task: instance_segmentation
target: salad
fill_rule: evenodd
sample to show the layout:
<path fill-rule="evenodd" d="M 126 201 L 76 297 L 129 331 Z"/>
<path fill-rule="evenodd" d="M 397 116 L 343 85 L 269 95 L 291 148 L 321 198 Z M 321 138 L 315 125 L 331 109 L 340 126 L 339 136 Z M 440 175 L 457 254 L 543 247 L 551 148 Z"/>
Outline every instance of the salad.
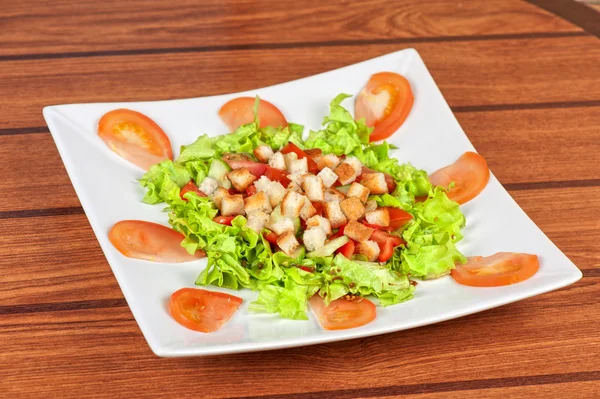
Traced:
<path fill-rule="evenodd" d="M 468 151 L 455 163 L 430 175 L 389 155 L 396 148 L 385 141 L 374 143 L 393 134 L 408 116 L 413 100 L 409 83 L 393 72 L 374 75 L 356 100 L 355 117 L 341 104 L 350 95 L 340 94 L 332 100 L 321 129 L 303 136 L 304 126 L 288 122 L 280 111 L 268 101 L 243 97 L 225 104 L 219 114 L 233 133 L 212 137 L 202 135 L 194 142 L 181 148 L 179 157 L 174 160 L 167 136 L 150 118 L 131 110 L 112 110 L 100 120 L 99 133 L 113 151 L 148 170 L 139 181 L 146 191 L 143 203 L 164 204 L 171 228 L 142 221 L 121 221 L 109 233 L 112 244 L 126 256 L 162 262 L 182 262 L 208 257 L 207 267 L 199 272 L 195 285 L 257 290 L 257 299 L 248 305 L 251 312 L 273 313 L 288 319 L 306 319 L 309 305 L 325 329 L 351 328 L 366 324 L 376 317 L 375 301 L 381 306 L 391 306 L 413 298 L 418 279 L 433 279 L 451 274 L 460 283 L 477 286 L 502 285 L 524 280 L 534 274 L 539 266 L 536 255 L 500 253 L 488 258 L 467 258 L 456 247 L 466 222 L 459 205 L 471 200 L 484 189 L 490 176 L 486 161 L 478 154 Z M 184 288 L 172 294 L 169 311 L 180 324 L 203 333 L 219 329 L 233 315 L 243 300 L 235 296 L 204 289 Z"/>

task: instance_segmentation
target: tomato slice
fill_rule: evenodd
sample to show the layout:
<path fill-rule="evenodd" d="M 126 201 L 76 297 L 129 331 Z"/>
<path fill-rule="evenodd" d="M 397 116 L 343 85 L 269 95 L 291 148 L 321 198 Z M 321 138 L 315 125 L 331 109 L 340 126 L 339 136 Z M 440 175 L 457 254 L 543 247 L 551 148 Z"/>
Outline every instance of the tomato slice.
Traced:
<path fill-rule="evenodd" d="M 413 216 L 409 213 L 401 209 L 392 207 L 387 207 L 390 217 L 390 227 L 394 230 L 400 228 L 413 219 Z"/>
<path fill-rule="evenodd" d="M 286 146 L 281 149 L 281 154 L 286 154 L 292 152 L 296 153 L 299 159 L 307 158 L 308 171 L 313 174 L 319 173 L 319 169 L 317 163 L 309 156 L 295 144 L 290 142 Z"/>
<path fill-rule="evenodd" d="M 368 127 L 375 127 L 370 136 L 370 141 L 374 141 L 386 139 L 398 130 L 409 114 L 413 104 L 414 98 L 410 84 L 407 79 L 398 74 L 390 72 L 381 72 L 371 76 L 365 87 L 357 97 L 355 107 L 355 117 L 357 120 L 364 118 Z"/>
<path fill-rule="evenodd" d="M 486 186 L 489 180 L 490 174 L 487 163 L 482 156 L 474 152 L 465 152 L 456 162 L 435 172 L 429 177 L 432 184 L 439 186 L 447 187 L 451 182 L 455 183 L 454 187 L 449 190 L 448 197 L 460 204 L 464 204 L 477 196 Z"/>
<path fill-rule="evenodd" d="M 321 202 L 311 202 L 316 211 L 316 215 L 323 216 L 323 203 Z"/>
<path fill-rule="evenodd" d="M 346 225 L 341 225 L 343 226 L 340 226 L 337 232 L 330 237 L 330 239 L 332 239 L 340 237 L 344 235 L 344 232 Z"/>
<path fill-rule="evenodd" d="M 229 166 L 233 169 L 247 168 L 251 173 L 257 177 L 262 176 L 265 172 L 268 166 L 267 164 L 246 160 L 240 160 L 228 159 L 224 158 L 225 162 L 227 162 Z"/>
<path fill-rule="evenodd" d="M 136 165 L 146 170 L 154 164 L 166 159 L 173 159 L 171 144 L 169 139 L 164 132 L 153 120 L 138 112 L 127 109 L 117 109 L 104 114 L 101 118 L 98 125 L 98 135 L 112 151 Z"/>
<path fill-rule="evenodd" d="M 376 318 L 376 307 L 372 302 L 365 298 L 359 298 L 351 300 L 345 298 L 341 298 L 333 301 L 326 307 L 322 298 L 317 293 L 309 301 L 310 305 L 318 320 L 321 327 L 327 330 L 338 330 L 356 328 L 367 324 Z"/>
<path fill-rule="evenodd" d="M 537 255 L 518 253 L 501 252 L 487 257 L 477 256 L 467 258 L 467 263 L 463 265 L 459 264 L 451 272 L 452 277 L 459 283 L 464 285 L 480 287 L 488 287 L 501 286 L 513 284 L 526 280 L 533 276 L 539 269 L 539 260 Z"/>
<path fill-rule="evenodd" d="M 386 183 L 388 187 L 388 192 L 391 193 L 395 190 L 396 186 L 396 184 L 394 178 L 390 175 L 386 173 L 376 171 L 365 166 L 363 166 L 361 173 L 361 174 L 366 173 L 383 173 L 385 178 Z"/>
<path fill-rule="evenodd" d="M 380 252 L 378 257 L 378 261 L 381 262 L 386 262 L 393 256 L 394 250 L 394 246 L 392 242 L 391 241 L 387 241 L 382 245 L 380 245 Z"/>
<path fill-rule="evenodd" d="M 195 192 L 198 196 L 203 197 L 207 197 L 207 195 L 201 191 L 199 189 L 196 185 L 191 179 L 180 191 L 180 196 L 184 201 L 188 201 L 187 200 L 184 196 L 187 192 Z"/>
<path fill-rule="evenodd" d="M 354 241 L 353 240 L 349 240 L 349 241 L 337 250 L 336 252 L 341 254 L 347 258 L 352 260 L 352 255 L 354 254 L 356 245 Z"/>
<path fill-rule="evenodd" d="M 232 220 L 237 216 L 217 216 L 213 218 L 213 221 L 217 223 L 230 226 L 232 225 Z"/>
<path fill-rule="evenodd" d="M 278 235 L 273 232 L 269 232 L 269 233 L 264 235 L 265 239 L 270 243 L 276 245 L 277 243 Z"/>
<path fill-rule="evenodd" d="M 257 192 L 256 186 L 252 185 L 245 190 L 246 194 L 246 196 L 251 196 L 256 194 Z"/>
<path fill-rule="evenodd" d="M 205 256 L 205 252 L 197 251 L 194 255 L 190 255 L 180 244 L 185 237 L 178 232 L 160 224 L 137 220 L 126 220 L 116 223 L 109 232 L 109 239 L 116 249 L 127 257 L 152 261 L 156 262 L 177 263 L 192 261 Z"/>
<path fill-rule="evenodd" d="M 223 327 L 231 318 L 241 304 L 243 300 L 238 297 L 224 293 L 194 288 L 182 288 L 171 295 L 169 306 L 169 310 L 173 318 L 180 324 L 189 329 L 206 333 L 216 331 Z"/>
<path fill-rule="evenodd" d="M 265 169 L 264 175 L 272 181 L 277 181 L 282 184 L 286 189 L 289 184 L 290 184 L 290 180 L 287 177 L 286 173 L 283 171 L 279 169 L 274 168 L 267 166 L 266 171 Z"/>
<path fill-rule="evenodd" d="M 381 249 L 386 242 L 390 242 L 394 248 L 395 247 L 401 245 L 406 245 L 406 243 L 400 236 L 393 235 L 381 230 L 376 230 L 370 235 L 370 240 L 377 242 Z"/>
<path fill-rule="evenodd" d="M 254 122 L 254 110 L 255 98 L 251 97 L 240 97 L 229 101 L 221 107 L 218 114 L 232 132 L 242 125 L 248 124 Z M 260 122 L 259 127 L 271 126 L 276 127 L 287 126 L 288 124 L 284 116 L 277 107 L 265 100 L 261 99 L 258 108 L 258 115 Z"/>

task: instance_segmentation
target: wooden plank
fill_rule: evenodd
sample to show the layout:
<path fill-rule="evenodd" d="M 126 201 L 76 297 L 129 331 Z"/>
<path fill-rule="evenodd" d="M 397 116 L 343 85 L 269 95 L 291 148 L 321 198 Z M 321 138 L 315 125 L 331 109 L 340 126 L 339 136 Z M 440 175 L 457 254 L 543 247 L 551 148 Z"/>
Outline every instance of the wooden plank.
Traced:
<path fill-rule="evenodd" d="M 366 46 L 342 46 L 218 52 L 186 53 L 168 56 L 160 54 L 148 55 L 74 58 L 30 61 L 0 61 L 0 86 L 6 94 L 0 97 L 0 110 L 11 117 L 0 120 L 0 129 L 31 128 L 45 125 L 41 112 L 43 106 L 60 103 L 151 100 L 206 96 L 251 89 L 283 82 L 323 72 L 401 49 L 412 45 L 385 44 Z M 451 106 L 462 107 L 502 104 L 527 104 L 575 101 L 598 101 L 600 79 L 594 67 L 600 63 L 600 49 L 594 37 L 435 43 L 412 43 L 422 56 Z"/>
<path fill-rule="evenodd" d="M 176 7 L 147 0 L 117 1 L 102 1 L 54 2 L 51 8 L 39 2 L 29 0 L 20 2 L 10 2 L 3 7 L 0 55 L 77 52 L 218 46 L 231 46 L 246 44 L 296 43 L 322 41 L 338 41 L 450 36 L 466 36 L 547 32 L 574 32 L 582 29 L 544 10 L 521 1 L 491 0 L 483 2 L 458 2 L 405 0 L 392 2 L 373 0 L 357 2 L 334 1 L 324 3 L 317 0 L 294 2 L 265 1 L 258 4 L 248 0 L 229 1 L 226 5 L 220 1 L 179 1 Z"/>

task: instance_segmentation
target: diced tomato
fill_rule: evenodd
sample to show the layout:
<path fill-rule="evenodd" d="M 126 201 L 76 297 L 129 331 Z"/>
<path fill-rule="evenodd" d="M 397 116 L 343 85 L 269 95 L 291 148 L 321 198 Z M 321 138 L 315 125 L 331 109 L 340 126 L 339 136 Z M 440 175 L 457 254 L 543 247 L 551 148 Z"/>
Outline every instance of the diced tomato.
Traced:
<path fill-rule="evenodd" d="M 344 230 L 346 226 L 347 225 L 342 225 L 335 234 L 334 234 L 329 238 L 332 239 L 337 238 L 343 236 L 344 234 Z"/>
<path fill-rule="evenodd" d="M 184 201 L 188 201 L 187 200 L 184 196 L 187 192 L 195 192 L 198 196 L 203 197 L 207 197 L 207 195 L 198 189 L 198 188 L 192 180 L 190 180 L 180 191 L 180 196 Z"/>
<path fill-rule="evenodd" d="M 254 122 L 254 112 L 255 98 L 251 97 L 240 97 L 229 101 L 221 107 L 218 114 L 232 132 L 242 125 Z M 284 116 L 278 108 L 266 100 L 260 99 L 258 110 L 258 117 L 260 121 L 259 127 L 273 126 L 274 127 L 289 126 Z"/>
<path fill-rule="evenodd" d="M 355 116 L 357 120 L 364 118 L 367 126 L 374 128 L 370 136 L 370 141 L 374 141 L 386 139 L 396 132 L 406 119 L 409 114 L 413 104 L 414 98 L 410 84 L 407 79 L 397 73 L 389 72 L 382 72 L 372 75 L 367 84 L 357 97 L 355 105 Z"/>
<path fill-rule="evenodd" d="M 267 241 L 272 244 L 276 245 L 277 243 L 278 236 L 274 232 L 270 232 L 264 235 L 264 236 Z"/>
<path fill-rule="evenodd" d="M 480 287 L 488 287 L 501 286 L 513 284 L 526 280 L 533 276 L 539 269 L 539 260 L 537 256 L 532 254 L 500 252 L 488 257 L 476 256 L 467 258 L 467 264 L 457 264 L 455 269 L 451 271 L 452 277 L 459 283 L 464 285 Z"/>
<path fill-rule="evenodd" d="M 316 162 L 302 150 L 297 146 L 293 143 L 289 142 L 285 147 L 281 149 L 281 154 L 286 154 L 292 152 L 296 153 L 299 159 L 307 158 L 308 171 L 313 174 L 318 174 L 319 170 Z"/>
<path fill-rule="evenodd" d="M 322 216 L 323 214 L 323 203 L 321 202 L 312 202 L 313 207 L 315 208 L 316 212 L 317 215 Z"/>
<path fill-rule="evenodd" d="M 390 219 L 390 227 L 395 230 L 403 226 L 407 223 L 413 219 L 413 216 L 409 213 L 401 209 L 392 207 L 387 207 L 389 213 Z"/>
<path fill-rule="evenodd" d="M 240 306 L 243 300 L 238 297 L 224 293 L 192 288 L 183 288 L 173 293 L 170 299 L 169 306 L 169 310 L 173 318 L 180 324 L 189 329 L 206 333 L 218 330 L 227 323 Z"/>
<path fill-rule="evenodd" d="M 433 185 L 447 187 L 452 181 L 455 185 L 447 193 L 449 198 L 461 204 L 465 203 L 476 197 L 486 186 L 489 180 L 490 174 L 487 163 L 482 156 L 474 152 L 465 152 L 456 162 L 435 172 L 430 176 L 430 180 Z"/>
<path fill-rule="evenodd" d="M 341 254 L 346 257 L 346 258 L 351 259 L 353 254 L 354 254 L 356 245 L 354 241 L 353 240 L 349 240 L 349 241 L 337 250 L 336 252 Z"/>
<path fill-rule="evenodd" d="M 290 180 L 287 177 L 286 173 L 282 170 L 274 168 L 267 166 L 264 175 L 272 181 L 277 181 L 282 184 L 286 189 L 289 184 L 290 184 Z"/>
<path fill-rule="evenodd" d="M 415 197 L 415 203 L 418 203 L 426 201 L 428 198 L 428 196 L 426 195 L 423 196 Z"/>
<path fill-rule="evenodd" d="M 236 189 L 232 187 L 233 188 L 229 188 L 228 191 L 229 195 L 235 195 L 240 193 L 236 190 Z"/>
<path fill-rule="evenodd" d="M 257 192 L 257 190 L 255 186 L 253 184 L 246 189 L 246 195 L 249 196 L 255 195 Z"/>
<path fill-rule="evenodd" d="M 301 270 L 312 273 L 313 271 L 314 273 L 314 268 L 306 266 L 298 266 Z"/>
<path fill-rule="evenodd" d="M 378 245 L 380 249 L 380 253 L 378 258 L 379 262 L 385 262 L 390 259 L 393 255 L 394 247 L 401 245 L 406 245 L 406 242 L 402 238 L 388 233 L 381 230 L 375 230 L 371 235 L 370 240 L 375 241 Z"/>
<path fill-rule="evenodd" d="M 394 247 L 393 242 L 388 240 L 383 245 L 379 245 L 380 247 L 380 253 L 378 257 L 378 261 L 381 262 L 387 262 L 393 255 L 394 251 Z"/>
<path fill-rule="evenodd" d="M 257 177 L 262 176 L 265 172 L 268 166 L 269 165 L 253 161 L 239 160 L 227 159 L 223 158 L 229 165 L 233 169 L 247 168 L 251 173 Z"/>
<path fill-rule="evenodd" d="M 213 221 L 220 224 L 227 225 L 231 226 L 232 222 L 231 224 L 232 220 L 237 216 L 215 216 L 217 217 L 213 218 Z"/>
<path fill-rule="evenodd" d="M 386 173 L 376 171 L 365 166 L 363 166 L 361 173 L 361 174 L 368 173 L 383 173 L 385 178 L 386 183 L 388 187 L 388 192 L 391 193 L 395 190 L 396 186 L 396 184 L 394 178 L 390 175 Z M 357 179 L 361 177 L 359 175 L 359 177 Z"/>
<path fill-rule="evenodd" d="M 322 298 L 317 293 L 309 301 L 311 307 L 316 316 L 321 327 L 327 330 L 338 330 L 354 328 L 362 326 L 372 321 L 376 318 L 376 307 L 372 302 L 365 298 L 360 298 L 352 300 L 341 298 L 333 301 L 326 307 Z"/>
<path fill-rule="evenodd" d="M 127 257 L 152 261 L 156 262 L 177 263 L 192 261 L 205 256 L 205 252 L 197 251 L 194 255 L 190 255 L 180 244 L 185 237 L 180 233 L 170 228 L 159 224 L 137 220 L 125 220 L 117 223 L 112 227 L 109 233 L 109 239 L 116 249 Z"/>

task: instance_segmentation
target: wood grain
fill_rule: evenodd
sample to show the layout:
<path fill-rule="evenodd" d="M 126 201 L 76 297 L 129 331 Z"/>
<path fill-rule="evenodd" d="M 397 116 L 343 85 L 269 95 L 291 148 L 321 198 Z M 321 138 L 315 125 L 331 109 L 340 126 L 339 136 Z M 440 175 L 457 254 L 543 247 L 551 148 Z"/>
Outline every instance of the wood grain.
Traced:
<path fill-rule="evenodd" d="M 44 127 L 41 111 L 44 106 L 59 103 L 154 100 L 204 96 L 247 90 L 288 81 L 341 67 L 411 46 L 418 50 L 450 105 L 454 107 L 506 104 L 522 104 L 575 101 L 599 101 L 600 79 L 593 66 L 600 64 L 600 48 L 598 39 L 590 36 L 573 38 L 498 40 L 477 42 L 419 43 L 400 45 L 342 46 L 220 52 L 187 53 L 166 56 L 160 55 L 92 57 L 29 61 L 0 62 L 0 86 L 6 94 L 0 97 L 0 109 L 11 118 L 0 119 L 0 129 Z M 292 59 L 294 68 L 286 67 Z"/>
<path fill-rule="evenodd" d="M 235 0 L 225 3 L 221 1 L 178 1 L 177 6 L 145 0 L 121 1 L 54 1 L 51 8 L 40 2 L 28 0 L 3 4 L 0 35 L 0 55 L 127 50 L 221 46 L 344 41 L 423 37 L 488 35 L 545 32 L 573 32 L 581 29 L 539 8 L 521 1 L 490 0 L 483 2 L 467 2 L 406 0 L 390 2 L 371 0 L 356 2 L 339 0 L 326 2 L 315 0 L 296 2 Z"/>

